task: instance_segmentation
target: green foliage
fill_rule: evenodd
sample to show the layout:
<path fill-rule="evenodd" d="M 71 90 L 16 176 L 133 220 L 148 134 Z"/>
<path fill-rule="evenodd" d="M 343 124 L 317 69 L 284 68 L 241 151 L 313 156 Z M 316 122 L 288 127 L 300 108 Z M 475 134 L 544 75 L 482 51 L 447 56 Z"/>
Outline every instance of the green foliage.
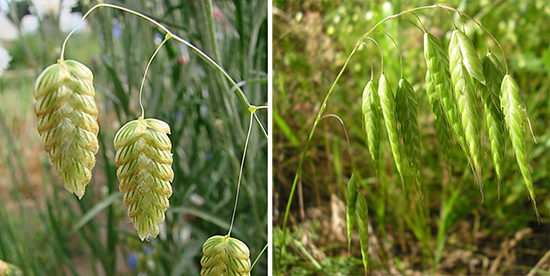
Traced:
<path fill-rule="evenodd" d="M 7 187 L 0 203 L 0 232 L 10 234 L 0 235 L 0 257 L 21 267 L 25 275 L 135 275 L 139 273 L 150 275 L 198 275 L 200 271 L 201 246 L 208 237 L 227 231 L 231 217 L 243 146 L 250 113 L 223 76 L 189 48 L 171 40 L 161 49 L 149 71 L 143 92 L 143 101 L 148 117 L 160 118 L 171 125 L 174 179 L 173 192 L 165 223 L 156 239 L 142 243 L 129 222 L 117 188 L 116 169 L 114 162 L 115 150 L 112 144 L 116 129 L 139 114 L 138 90 L 147 60 L 156 49 L 155 35 L 165 35 L 158 27 L 130 15 L 107 9 L 98 9 L 87 19 L 91 33 L 76 34 L 68 43 L 66 57 L 79 60 L 93 71 L 101 130 L 98 136 L 100 145 L 94 176 L 81 202 L 63 192 L 44 153 L 39 159 L 35 154 L 41 151 L 38 134 L 28 130 L 28 139 L 20 130 L 33 129 L 35 124 L 23 111 L 11 112 L 12 105 L 32 113 L 32 87 L 27 87 L 46 64 L 54 63 L 59 56 L 59 44 L 66 34 L 52 35 L 48 29 L 40 29 L 41 33 L 26 36 L 32 55 L 21 54 L 23 61 L 18 61 L 14 68 L 28 68 L 34 56 L 36 75 L 27 69 L 19 69 L 15 75 L 5 74 L 0 80 L 0 116 L 0 123 L 5 123 L 1 143 L 9 146 L 1 154 L 2 158 L 14 163 L 13 173 L 6 174 Z M 254 1 L 215 2 L 217 17 L 214 22 L 202 20 L 199 14 L 208 14 L 193 2 L 164 1 L 152 8 L 144 1 L 125 1 L 123 5 L 151 16 L 213 57 L 239 84 L 253 104 L 262 105 L 267 102 L 267 3 Z M 251 258 L 256 258 L 267 242 L 267 143 L 256 125 L 252 130 L 243 177 L 242 188 L 233 233 L 249 245 Z M 252 275 L 267 275 L 267 254 L 263 254 L 255 266 Z M 208 38 L 202 35 L 204 30 L 212 28 L 215 36 Z M 267 122 L 265 110 L 256 111 L 262 122 Z M 214 58 L 212 42 L 216 39 L 218 58 Z M 13 51 L 23 53 L 21 44 L 17 42 Z M 129 261 L 136 255 L 138 266 Z M 82 10 L 91 8 L 82 3 Z M 114 26 L 120 27 L 119 35 Z"/>

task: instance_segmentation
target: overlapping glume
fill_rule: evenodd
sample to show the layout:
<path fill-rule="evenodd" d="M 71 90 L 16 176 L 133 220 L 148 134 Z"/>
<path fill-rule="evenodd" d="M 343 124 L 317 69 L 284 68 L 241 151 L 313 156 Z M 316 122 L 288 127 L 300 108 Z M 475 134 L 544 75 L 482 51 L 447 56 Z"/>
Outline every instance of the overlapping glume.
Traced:
<path fill-rule="evenodd" d="M 250 259 L 250 253 L 246 244 L 239 240 L 228 236 L 223 236 L 217 235 L 211 237 L 205 241 L 202 248 L 203 252 L 203 256 L 201 259 L 201 276 L 216 276 L 223 275 L 246 276 L 250 275 L 251 266 Z"/>
<path fill-rule="evenodd" d="M 114 140 L 116 150 L 115 163 L 117 167 L 117 177 L 119 181 L 119 189 L 124 195 L 124 203 L 128 209 L 128 214 L 139 236 L 143 240 L 150 235 L 155 238 L 159 233 L 161 224 L 165 218 L 165 212 L 169 206 L 169 198 L 173 192 L 170 184 L 173 180 L 174 175 L 171 167 L 173 159 L 171 152 L 171 142 L 167 134 L 171 134 L 169 124 L 157 119 L 140 117 L 136 120 L 131 121 L 124 125 L 117 133 Z"/>
<path fill-rule="evenodd" d="M 98 143 L 97 136 L 99 128 L 97 121 L 98 109 L 94 99 L 95 93 L 93 85 L 93 75 L 90 69 L 78 62 L 73 60 L 60 61 L 46 68 L 37 78 L 34 89 L 34 96 L 36 100 L 35 111 L 38 123 L 38 131 L 42 139 L 43 144 L 51 162 L 54 164 L 56 173 L 69 191 L 77 195 L 79 199 L 84 195 L 86 186 L 90 182 L 92 175 L 92 170 L 95 165 L 95 155 L 98 149 Z"/>

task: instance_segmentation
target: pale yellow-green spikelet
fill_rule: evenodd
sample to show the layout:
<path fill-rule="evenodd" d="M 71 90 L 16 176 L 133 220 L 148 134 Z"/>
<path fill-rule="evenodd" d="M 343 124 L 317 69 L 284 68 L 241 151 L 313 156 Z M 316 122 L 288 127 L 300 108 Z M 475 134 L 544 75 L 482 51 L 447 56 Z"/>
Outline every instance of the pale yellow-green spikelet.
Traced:
<path fill-rule="evenodd" d="M 171 167 L 172 163 L 171 142 L 167 134 L 170 134 L 170 128 L 168 124 L 157 119 L 139 117 L 137 120 L 127 122 L 117 133 L 114 140 L 114 145 L 116 149 L 115 163 L 117 167 L 117 177 L 119 181 L 119 188 L 124 196 L 124 203 L 128 208 L 128 214 L 139 236 L 143 240 L 149 235 L 156 237 L 159 233 L 161 224 L 165 218 L 164 214 L 169 206 L 169 198 L 173 192 L 170 184 L 173 180 L 174 175 Z"/>
<path fill-rule="evenodd" d="M 92 170 L 95 164 L 95 155 L 98 149 L 98 143 L 97 136 L 99 128 L 97 121 L 98 109 L 94 99 L 95 93 L 93 85 L 93 75 L 89 68 L 79 62 L 71 60 L 60 61 L 46 68 L 37 79 L 34 88 L 34 96 L 36 100 L 35 111 L 38 123 L 38 131 L 42 139 L 44 147 L 49 156 L 50 160 L 54 165 L 57 174 L 68 190 L 77 195 L 79 199 L 84 195 L 86 186 L 92 178 Z"/>
<path fill-rule="evenodd" d="M 203 256 L 201 259 L 201 276 L 241 276 L 250 275 L 251 266 L 250 259 L 250 253 L 246 244 L 239 240 L 228 236 L 223 236 L 217 235 L 211 237 L 205 241 L 202 248 L 203 252 Z"/>

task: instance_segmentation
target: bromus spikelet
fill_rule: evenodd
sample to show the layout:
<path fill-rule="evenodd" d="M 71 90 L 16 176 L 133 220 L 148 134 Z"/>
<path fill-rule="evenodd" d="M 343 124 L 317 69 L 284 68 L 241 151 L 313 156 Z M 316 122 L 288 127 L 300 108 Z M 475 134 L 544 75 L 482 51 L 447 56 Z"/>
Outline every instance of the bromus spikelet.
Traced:
<path fill-rule="evenodd" d="M 350 248 L 352 235 L 355 219 L 356 206 L 357 196 L 359 193 L 356 182 L 355 177 L 355 173 L 351 175 L 348 183 L 347 192 L 346 218 L 347 223 L 348 241 L 348 251 Z"/>
<path fill-rule="evenodd" d="M 501 107 L 500 96 L 500 91 L 502 80 L 504 77 L 503 66 L 493 53 L 489 53 L 482 59 L 483 70 L 486 80 L 486 87 L 481 89 L 483 96 L 484 109 L 489 136 L 491 153 L 497 178 L 498 192 L 500 198 L 500 185 L 503 178 L 505 161 L 504 157 L 505 151 L 505 133 L 504 120 Z"/>
<path fill-rule="evenodd" d="M 474 47 L 470 44 L 464 43 L 464 39 L 461 35 L 465 36 L 462 32 L 455 30 L 452 34 L 449 46 L 449 57 L 451 76 L 454 88 L 454 92 L 458 105 L 458 109 L 460 113 L 464 138 L 466 143 L 466 148 L 468 159 L 474 173 L 475 179 L 479 186 L 481 194 L 483 195 L 483 188 L 481 178 L 481 155 L 480 124 L 478 121 L 478 110 L 476 92 L 472 79 L 466 66 L 467 59 L 471 67 L 471 70 L 482 76 L 481 67 L 475 49 L 466 50 L 464 48 Z"/>
<path fill-rule="evenodd" d="M 378 174 L 380 151 L 380 123 L 382 115 L 380 109 L 380 101 L 378 93 L 378 87 L 376 83 L 371 80 L 367 84 L 363 92 L 362 101 L 362 110 L 365 129 L 367 136 L 367 143 L 373 166 L 376 176 Z"/>
<path fill-rule="evenodd" d="M 50 160 L 55 166 L 56 173 L 63 183 L 66 189 L 77 195 L 79 199 L 84 195 L 86 186 L 92 178 L 92 170 L 95 165 L 95 155 L 98 149 L 97 133 L 99 129 L 97 121 L 98 110 L 94 99 L 95 93 L 93 85 L 93 74 L 85 65 L 73 60 L 60 61 L 46 68 L 37 79 L 34 88 L 34 96 L 36 100 L 35 111 L 38 123 L 38 131 Z"/>
<path fill-rule="evenodd" d="M 398 86 L 396 92 L 396 104 L 397 116 L 400 127 L 401 137 L 402 135 L 406 155 L 410 167 L 410 171 L 417 186 L 418 191 L 423 199 L 423 194 L 421 184 L 421 171 L 420 173 L 421 158 L 417 110 L 417 103 L 416 94 L 411 84 L 406 79 L 402 79 L 398 82 Z"/>
<path fill-rule="evenodd" d="M 379 94 L 381 106 L 382 113 L 384 120 L 392 153 L 404 188 L 404 172 L 402 167 L 403 153 L 401 152 L 402 148 L 400 142 L 400 137 L 397 125 L 396 106 L 395 97 L 393 93 L 390 84 L 383 72 L 380 77 L 379 84 Z"/>
<path fill-rule="evenodd" d="M 173 194 L 170 182 L 173 180 L 171 142 L 167 134 L 170 134 L 170 128 L 168 124 L 157 119 L 139 117 L 137 120 L 127 122 L 117 133 L 114 140 L 114 145 L 116 149 L 115 163 L 117 167 L 117 176 L 120 190 L 124 195 L 124 203 L 128 208 L 128 214 L 139 236 L 143 240 L 149 235 L 156 237 L 159 233 L 161 224 L 164 220 L 164 214 L 169 206 L 168 198 Z"/>
<path fill-rule="evenodd" d="M 541 220 L 537 207 L 535 199 L 535 194 L 532 181 L 529 162 L 525 142 L 525 126 L 528 119 L 525 107 L 516 82 L 510 75 L 505 75 L 501 87 L 503 112 L 506 126 L 511 140 L 514 153 L 526 186 L 535 211 L 538 219 Z"/>
<path fill-rule="evenodd" d="M 453 92 L 451 77 L 449 70 L 449 61 L 445 52 L 439 41 L 434 36 L 427 32 L 424 35 L 424 52 L 427 68 L 427 78 L 430 78 L 434 85 L 441 107 L 444 112 L 445 118 L 453 131 L 454 135 L 457 139 L 461 148 L 467 153 L 465 140 L 463 134 L 462 127 L 455 98 Z"/>
<path fill-rule="evenodd" d="M 470 75 L 484 85 L 486 81 L 483 71 L 481 61 L 475 48 L 473 44 L 466 34 L 461 31 L 457 29 L 452 32 L 451 38 L 456 40 L 454 47 L 458 48 L 454 50 L 461 52 L 459 53 L 463 58 L 463 64 L 465 68 Z"/>
<path fill-rule="evenodd" d="M 453 136 L 452 131 L 450 127 L 445 118 L 444 112 L 440 104 L 439 99 L 435 90 L 435 85 L 432 80 L 429 70 L 426 75 L 426 91 L 428 98 L 430 109 L 432 113 L 436 132 L 441 151 L 442 151 L 447 167 L 452 171 L 453 149 L 455 145 L 455 141 L 453 140 Z"/>
<path fill-rule="evenodd" d="M 203 276 L 219 276 L 223 275 L 232 276 L 241 276 L 250 275 L 251 266 L 250 259 L 250 253 L 246 244 L 239 240 L 228 236 L 223 236 L 217 235 L 211 237 L 205 241 L 202 248 L 203 256 L 201 259 L 201 265 L 202 267 L 200 275 Z"/>

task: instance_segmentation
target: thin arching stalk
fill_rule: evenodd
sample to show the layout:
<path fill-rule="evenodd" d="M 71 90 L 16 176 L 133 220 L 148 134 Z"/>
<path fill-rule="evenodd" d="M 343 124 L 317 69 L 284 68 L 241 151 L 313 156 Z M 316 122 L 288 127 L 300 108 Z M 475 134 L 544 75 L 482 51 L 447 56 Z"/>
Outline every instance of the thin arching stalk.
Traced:
<path fill-rule="evenodd" d="M 231 77 L 219 64 L 198 48 L 186 40 L 171 32 L 170 30 L 160 23 L 151 18 L 143 14 L 127 8 L 116 5 L 102 3 L 94 6 L 86 12 L 79 23 L 67 36 L 63 42 L 60 57 L 60 61 L 64 61 L 64 55 L 67 43 L 69 39 L 77 29 L 82 22 L 96 9 L 102 7 L 107 7 L 123 11 L 137 16 L 154 24 L 160 28 L 172 38 L 192 49 L 196 52 L 205 60 L 222 73 L 230 83 L 234 86 L 243 102 L 250 108 L 251 104 L 245 94 Z M 268 140 L 268 135 L 263 125 L 255 113 L 254 118 L 257 122 L 266 140 Z"/>

